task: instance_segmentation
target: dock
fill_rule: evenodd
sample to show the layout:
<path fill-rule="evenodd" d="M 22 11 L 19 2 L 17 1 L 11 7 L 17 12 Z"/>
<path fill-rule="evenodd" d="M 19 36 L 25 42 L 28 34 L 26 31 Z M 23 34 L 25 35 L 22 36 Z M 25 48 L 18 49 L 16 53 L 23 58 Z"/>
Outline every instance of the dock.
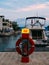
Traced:
<path fill-rule="evenodd" d="M 29 56 L 30 58 L 30 59 L 29 63 L 22 63 L 21 60 L 21 55 L 20 55 L 16 52 L 0 52 L 0 65 L 49 65 L 49 52 L 32 52 L 34 53 Z"/>

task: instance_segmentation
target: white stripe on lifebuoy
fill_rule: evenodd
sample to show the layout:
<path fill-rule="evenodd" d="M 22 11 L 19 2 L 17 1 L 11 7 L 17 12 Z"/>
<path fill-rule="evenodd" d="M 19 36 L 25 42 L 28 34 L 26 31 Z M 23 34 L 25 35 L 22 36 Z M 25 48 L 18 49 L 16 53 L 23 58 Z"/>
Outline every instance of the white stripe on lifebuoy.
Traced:
<path fill-rule="evenodd" d="M 30 50 L 26 53 L 29 55 L 34 51 L 35 45 L 33 39 L 29 37 L 28 39 L 30 44 L 31 44 Z M 22 54 L 22 52 L 19 45 L 22 41 L 24 39 L 21 38 L 17 40 L 19 41 L 16 42 L 16 50 L 21 56 Z"/>

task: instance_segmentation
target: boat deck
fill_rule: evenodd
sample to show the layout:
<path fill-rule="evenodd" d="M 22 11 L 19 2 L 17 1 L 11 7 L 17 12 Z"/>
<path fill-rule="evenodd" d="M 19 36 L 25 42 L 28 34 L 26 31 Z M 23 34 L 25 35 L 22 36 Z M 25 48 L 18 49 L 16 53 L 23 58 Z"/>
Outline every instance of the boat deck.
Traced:
<path fill-rule="evenodd" d="M 30 59 L 29 63 L 25 64 L 27 63 L 23 63 L 19 62 L 21 61 L 21 56 L 16 52 L 0 52 L 0 65 L 49 65 L 49 52 L 34 52 L 34 53 L 30 55 Z"/>

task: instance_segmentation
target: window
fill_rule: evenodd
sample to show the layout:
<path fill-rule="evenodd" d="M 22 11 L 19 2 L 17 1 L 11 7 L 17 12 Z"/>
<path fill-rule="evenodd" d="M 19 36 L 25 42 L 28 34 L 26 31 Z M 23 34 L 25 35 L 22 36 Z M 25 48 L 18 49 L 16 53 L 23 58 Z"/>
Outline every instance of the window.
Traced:
<path fill-rule="evenodd" d="M 40 30 L 31 30 L 33 40 L 34 39 L 42 39 L 42 34 L 43 36 L 42 32 L 44 31 Z"/>
<path fill-rule="evenodd" d="M 3 26 L 6 26 L 7 24 L 8 23 L 3 23 Z"/>

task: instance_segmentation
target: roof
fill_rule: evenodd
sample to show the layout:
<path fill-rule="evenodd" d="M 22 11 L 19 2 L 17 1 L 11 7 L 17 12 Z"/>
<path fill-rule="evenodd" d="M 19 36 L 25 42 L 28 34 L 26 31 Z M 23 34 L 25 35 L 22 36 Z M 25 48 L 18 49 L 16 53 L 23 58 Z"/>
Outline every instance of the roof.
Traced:
<path fill-rule="evenodd" d="M 41 19 L 46 20 L 46 18 L 42 17 L 26 17 L 26 21 L 28 19 Z"/>

